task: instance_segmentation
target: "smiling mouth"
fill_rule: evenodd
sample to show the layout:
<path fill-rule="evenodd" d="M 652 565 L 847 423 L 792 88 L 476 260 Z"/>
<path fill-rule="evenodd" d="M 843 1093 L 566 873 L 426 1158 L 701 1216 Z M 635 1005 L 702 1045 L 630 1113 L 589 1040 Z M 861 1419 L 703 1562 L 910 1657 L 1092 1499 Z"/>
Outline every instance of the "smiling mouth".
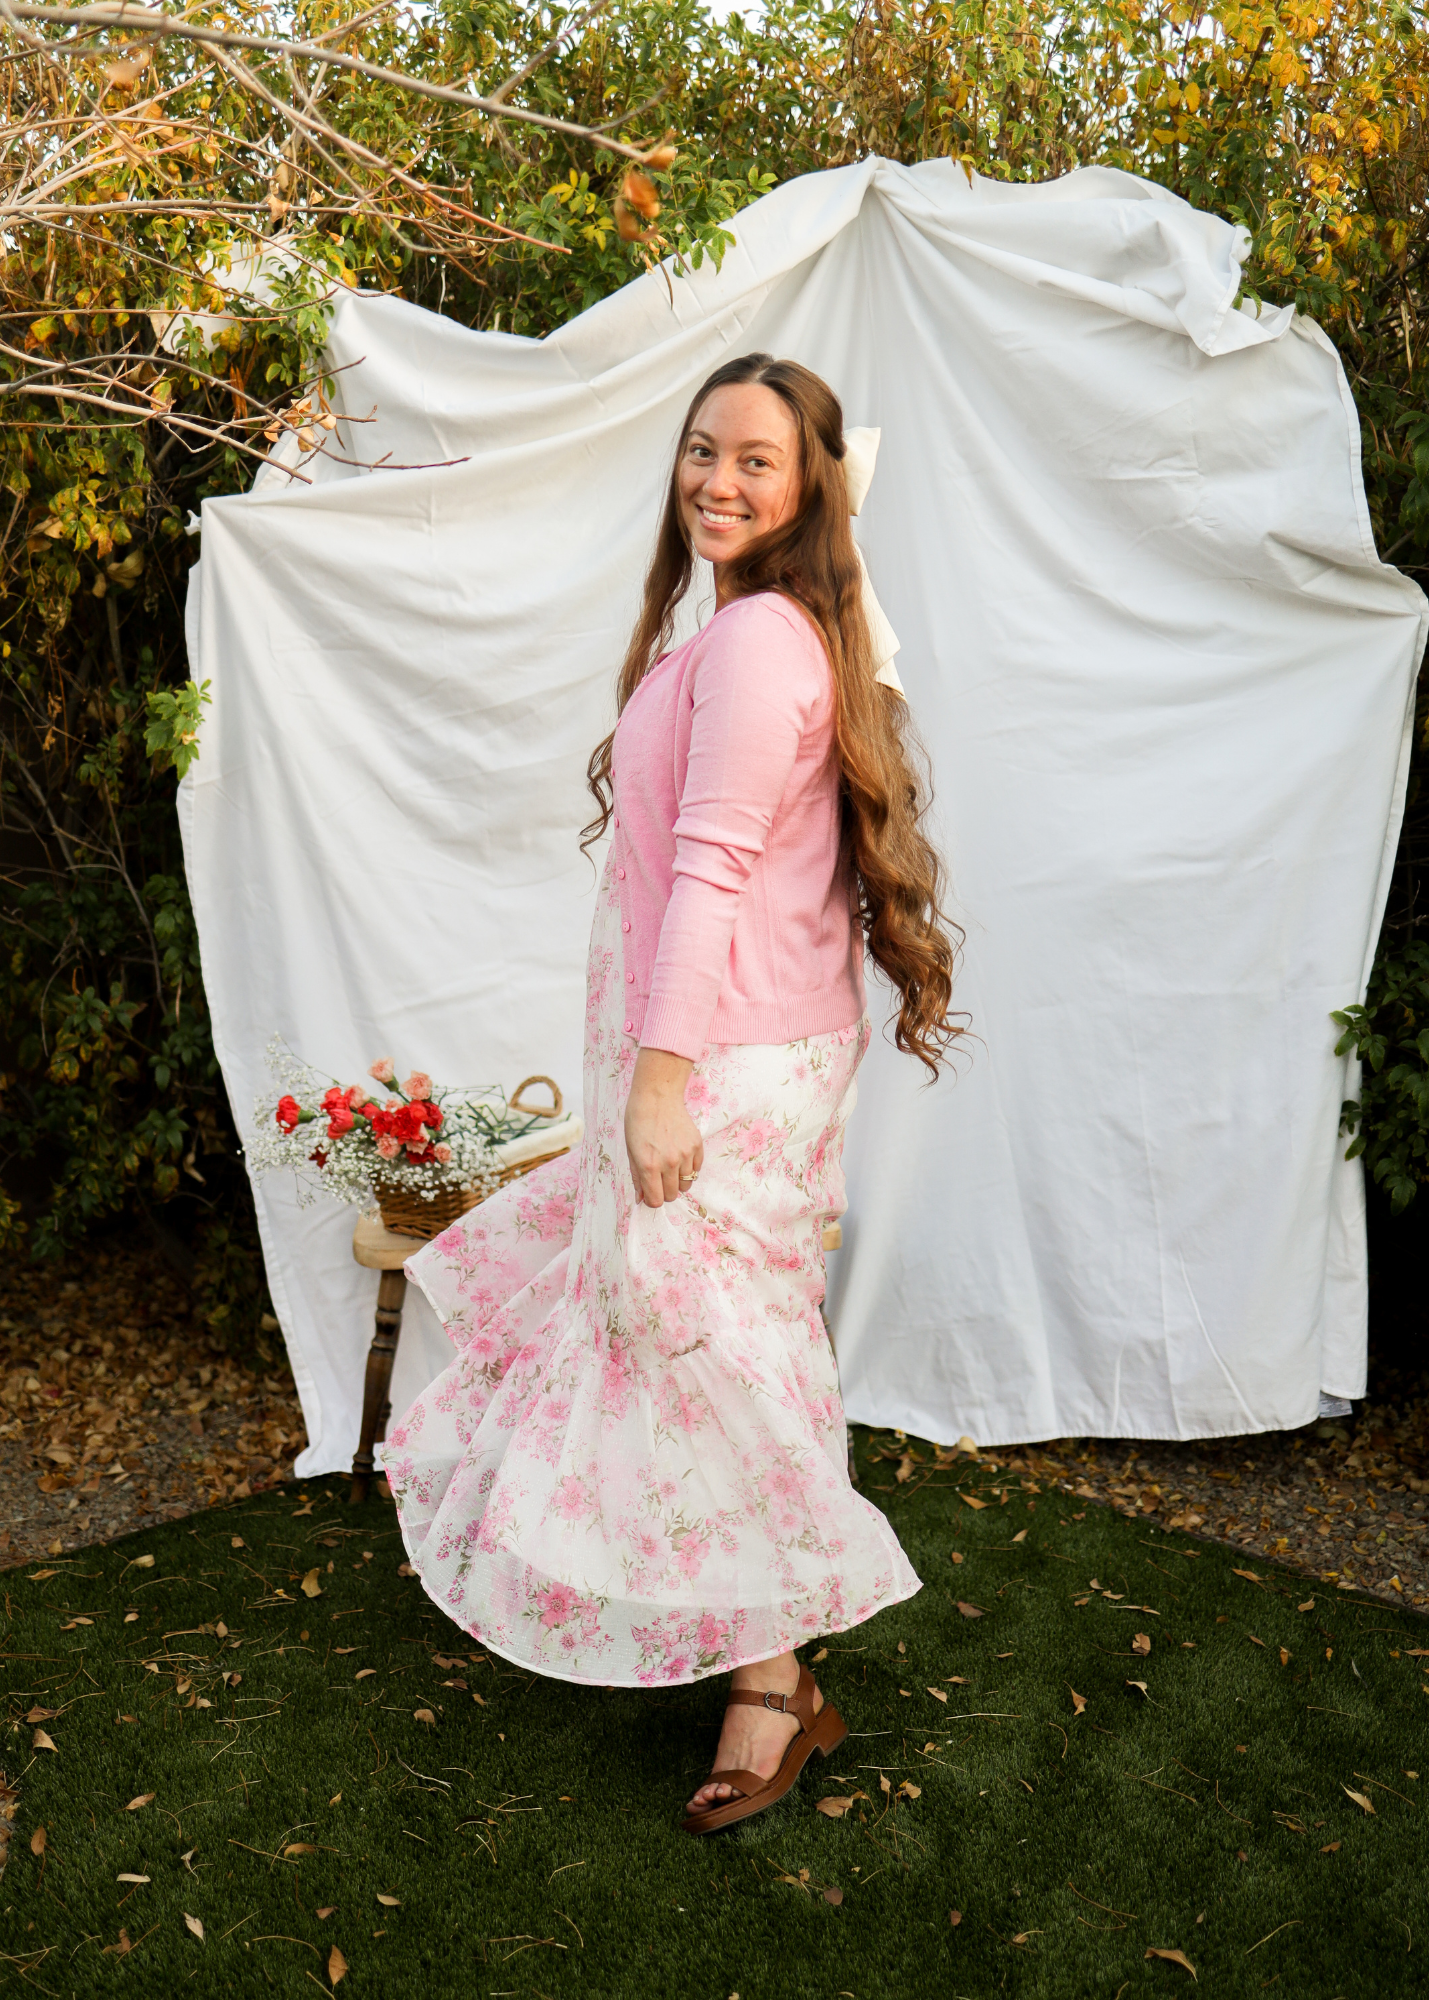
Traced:
<path fill-rule="evenodd" d="M 747 522 L 750 518 L 748 514 L 717 512 L 702 506 L 697 506 L 697 511 L 702 522 L 713 527 L 730 527 Z"/>

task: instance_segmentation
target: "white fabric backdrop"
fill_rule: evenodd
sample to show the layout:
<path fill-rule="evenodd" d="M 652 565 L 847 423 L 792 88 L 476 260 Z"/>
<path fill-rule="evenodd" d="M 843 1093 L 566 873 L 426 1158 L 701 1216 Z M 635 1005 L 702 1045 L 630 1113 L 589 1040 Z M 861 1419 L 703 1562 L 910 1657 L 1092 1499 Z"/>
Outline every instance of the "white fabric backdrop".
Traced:
<path fill-rule="evenodd" d="M 312 487 L 266 473 L 251 495 L 207 503 L 190 609 L 192 668 L 215 698 L 180 806 L 219 1051 L 235 1110 L 246 1119 L 271 1033 L 346 1077 L 380 1052 L 450 1080 L 506 1082 L 543 1069 L 578 1097 L 582 975 L 592 876 L 576 852 L 586 754 L 604 729 L 680 412 L 697 382 L 728 353 L 762 347 L 803 359 L 837 387 L 850 423 L 882 426 L 882 461 L 858 528 L 936 771 L 938 820 L 968 937 L 959 995 L 975 1026 L 957 1076 L 925 1090 L 917 1066 L 875 1039 L 850 1137 L 847 1247 L 833 1262 L 831 1305 L 849 1414 L 940 1437 L 1002 1442 L 1071 1433 L 1191 1437 L 1306 1422 L 1320 1393 L 1363 1390 L 1365 1294 L 1361 1181 L 1336 1135 L 1340 1102 L 1354 1087 L 1327 1016 L 1363 991 L 1399 817 L 1424 599 L 1373 552 L 1349 389 L 1325 336 L 1289 313 L 1236 312 L 1238 234 L 1145 182 L 1095 169 L 1037 188 L 971 182 L 957 166 L 866 163 L 789 184 L 744 214 L 721 273 L 646 277 L 543 342 L 471 333 L 391 299 L 346 297 L 331 332 L 341 408 L 377 421 L 340 431 L 350 455 L 404 470 L 319 466 Z M 354 1448 L 374 1280 L 350 1262 L 351 1210 L 308 1208 L 272 1181 L 258 1190 L 266 1258 L 310 1429 L 302 1472 L 342 1468 Z M 394 1389 L 398 1409 L 442 1365 L 444 1342 L 413 1297 Z"/>

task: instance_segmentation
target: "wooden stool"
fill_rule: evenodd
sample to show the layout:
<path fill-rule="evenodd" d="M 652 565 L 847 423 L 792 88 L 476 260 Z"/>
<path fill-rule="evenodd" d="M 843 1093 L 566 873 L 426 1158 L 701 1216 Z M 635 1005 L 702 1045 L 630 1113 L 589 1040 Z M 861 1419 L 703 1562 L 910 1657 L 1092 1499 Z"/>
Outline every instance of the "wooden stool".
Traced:
<path fill-rule="evenodd" d="M 406 1292 L 405 1261 L 449 1224 L 437 1222 L 426 1237 L 386 1229 L 378 1208 L 361 1213 L 354 1229 L 353 1254 L 357 1264 L 380 1271 L 375 1330 L 367 1358 L 360 1440 L 352 1465 L 351 1504 L 363 1501 L 375 1471 L 374 1446 L 383 1440 L 391 1411 L 390 1388 Z M 527 1077 L 510 1100 L 511 1109 L 525 1111 L 546 1122 L 528 1134 L 494 1147 L 504 1184 L 577 1147 L 583 1136 L 583 1121 L 578 1114 L 564 1114 L 559 1088 L 548 1078 Z M 535 1082 L 547 1083 L 555 1100 L 550 1111 L 534 1111 L 520 1102 L 522 1091 Z"/>
<path fill-rule="evenodd" d="M 385 1229 L 379 1210 L 363 1212 L 354 1229 L 353 1256 L 360 1265 L 380 1271 L 374 1334 L 367 1357 L 360 1442 L 352 1464 L 351 1504 L 363 1502 L 375 1471 L 374 1446 L 385 1438 L 385 1428 L 391 1413 L 390 1386 L 399 1337 L 407 1283 L 403 1265 L 423 1245 L 419 1239 Z"/>

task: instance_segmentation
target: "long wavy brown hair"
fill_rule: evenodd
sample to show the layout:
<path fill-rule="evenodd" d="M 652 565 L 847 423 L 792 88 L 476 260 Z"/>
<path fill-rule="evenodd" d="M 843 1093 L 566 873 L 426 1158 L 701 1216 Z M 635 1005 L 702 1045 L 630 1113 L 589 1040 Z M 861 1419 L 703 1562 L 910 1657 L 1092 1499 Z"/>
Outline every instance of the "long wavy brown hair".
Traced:
<path fill-rule="evenodd" d="M 676 608 L 690 585 L 694 556 L 680 501 L 677 477 L 696 418 L 710 393 L 726 385 L 761 384 L 778 394 L 794 418 L 800 449 L 800 497 L 792 517 L 722 565 L 722 581 L 732 597 L 775 590 L 801 606 L 821 631 L 831 665 L 836 707 L 835 739 L 841 777 L 842 854 L 870 955 L 901 996 L 894 1041 L 936 1075 L 950 1045 L 964 1030 L 950 1015 L 954 967 L 962 934 L 943 912 L 944 874 L 940 858 L 921 827 L 931 800 L 924 755 L 913 734 L 905 700 L 875 681 L 876 661 L 862 602 L 862 575 L 850 527 L 841 404 L 826 383 L 800 364 L 758 353 L 728 361 L 707 378 L 689 405 L 678 439 L 667 497 L 644 587 L 643 602 L 618 681 L 618 713 L 671 643 Z M 587 778 L 600 811 L 581 836 L 585 848 L 604 833 L 613 812 L 612 731 L 591 754 Z"/>

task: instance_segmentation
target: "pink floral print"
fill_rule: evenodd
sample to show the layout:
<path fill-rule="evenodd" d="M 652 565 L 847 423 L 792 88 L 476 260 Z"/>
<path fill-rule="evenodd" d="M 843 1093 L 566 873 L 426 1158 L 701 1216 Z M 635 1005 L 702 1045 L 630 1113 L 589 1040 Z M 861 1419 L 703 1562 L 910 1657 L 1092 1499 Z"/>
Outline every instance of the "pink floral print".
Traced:
<path fill-rule="evenodd" d="M 625 1156 L 622 1121 L 637 1049 L 621 1022 L 619 910 L 608 868 L 599 895 L 589 955 L 582 1148 L 501 1190 L 419 1251 L 406 1265 L 441 1317 L 457 1352 L 451 1364 L 392 1429 L 382 1453 L 410 1559 L 429 1594 L 464 1631 L 503 1656 L 551 1676 L 609 1686 L 686 1683 L 853 1626 L 921 1587 L 884 1517 L 850 1488 L 836 1364 L 819 1311 L 824 1285 L 821 1223 L 843 1211 L 842 1142 L 868 1025 L 787 1045 L 709 1046 L 692 1074 L 685 1098 L 705 1141 L 704 1167 L 690 1195 L 654 1211 L 635 1201 Z"/>

